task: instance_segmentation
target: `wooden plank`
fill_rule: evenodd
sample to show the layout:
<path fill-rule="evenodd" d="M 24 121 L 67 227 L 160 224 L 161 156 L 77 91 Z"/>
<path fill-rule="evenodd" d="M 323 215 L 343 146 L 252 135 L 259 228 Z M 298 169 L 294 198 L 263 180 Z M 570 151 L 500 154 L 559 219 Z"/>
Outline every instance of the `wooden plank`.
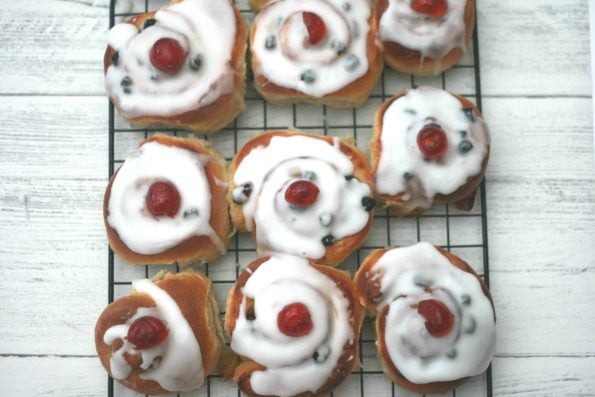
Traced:
<path fill-rule="evenodd" d="M 478 0 L 483 91 L 485 96 L 500 95 L 591 95 L 589 80 L 589 49 L 587 3 L 581 0 L 571 0 L 556 3 L 546 0 L 517 1 L 513 0 L 494 1 Z M 0 84 L 0 94 L 103 95 L 102 62 L 108 24 L 107 0 L 95 1 L 21 0 L 2 10 L 0 16 L 4 22 L 0 31 L 0 41 L 4 44 L 0 59 L 0 75 L 11 77 Z"/>
<path fill-rule="evenodd" d="M 5 357 L 0 357 L 0 383 L 5 396 L 57 396 L 66 397 L 105 396 L 107 384 L 104 371 L 96 357 Z M 551 396 L 555 395 L 576 396 L 592 396 L 595 389 L 595 377 L 592 372 L 595 365 L 595 357 L 496 357 L 493 363 L 493 396 Z M 363 376 L 365 392 L 369 396 L 383 396 L 390 395 L 391 389 L 390 383 L 383 374 Z M 483 377 L 476 377 L 457 390 L 457 396 L 473 397 L 484 396 Z M 336 396 L 359 396 L 359 375 L 354 374 L 338 387 Z M 230 382 L 225 382 L 220 379 L 212 379 L 211 390 L 213 396 L 236 396 L 235 386 Z M 188 395 L 195 396 L 206 396 L 206 386 Z M 398 395 L 412 397 L 417 395 L 397 389 Z M 124 393 L 131 396 L 136 394 Z"/>
<path fill-rule="evenodd" d="M 4 280 L 10 280 L 7 287 L 0 289 L 0 299 L 5 303 L 0 309 L 0 315 L 6 320 L 0 327 L 3 342 L 0 352 L 7 353 L 95 354 L 92 339 L 94 321 L 107 301 L 107 252 L 101 214 L 102 197 L 107 177 L 107 101 L 103 98 L 85 98 L 13 97 L 0 100 L 0 113 L 6 116 L 0 124 L 0 176 L 0 217 L 0 255 L 3 260 L 0 273 Z"/>
<path fill-rule="evenodd" d="M 10 288 L 0 289 L 2 323 L 0 329 L 3 341 L 0 353 L 39 354 L 94 354 L 92 335 L 95 320 L 105 304 L 107 287 L 106 246 L 101 216 L 101 201 L 106 178 L 106 131 L 102 125 L 106 108 L 104 98 L 60 98 L 61 107 L 56 106 L 53 98 L 16 97 L 0 102 L 0 113 L 14 115 L 18 120 L 0 124 L 0 169 L 3 175 L 0 187 L 0 212 L 4 221 L 0 223 L 1 255 L 0 277 L 10 281 Z M 594 318 L 584 315 L 592 310 L 592 298 L 589 287 L 594 284 L 593 241 L 595 226 L 592 215 L 594 210 L 592 158 L 586 154 L 592 139 L 587 99 L 521 99 L 486 99 L 485 111 L 492 128 L 494 148 L 488 175 L 489 232 L 493 292 L 499 315 L 499 353 L 546 354 L 593 354 Z M 214 277 L 230 278 L 222 268 Z M 556 114 L 549 122 L 541 120 L 544 114 Z M 40 329 L 44 330 L 44 338 L 38 338 Z"/>
<path fill-rule="evenodd" d="M 42 170 L 54 176 L 75 177 L 104 177 L 107 166 L 107 102 L 106 98 L 33 97 L 11 97 L 0 100 L 0 110 L 3 116 L 0 125 L 0 170 L 5 176 L 14 175 L 32 177 L 39 176 Z M 592 177 L 592 156 L 593 140 L 590 113 L 591 100 L 578 98 L 540 99 L 488 99 L 484 102 L 484 112 L 492 131 L 492 151 L 488 178 L 526 177 L 530 179 L 541 176 L 545 170 L 548 177 L 570 180 Z M 224 132 L 212 138 L 218 148 L 227 155 L 231 155 L 233 144 L 230 133 Z M 118 135 L 118 142 L 123 141 L 125 149 L 117 157 L 124 157 L 129 149 L 135 146 L 134 140 L 127 141 L 127 136 L 139 140 L 143 134 L 123 133 Z M 247 131 L 244 135 L 249 136 L 255 131 Z M 56 169 L 47 169 L 54 164 Z"/>
<path fill-rule="evenodd" d="M 0 383 L 4 395 L 106 396 L 105 374 L 94 354 L 92 335 L 95 320 L 107 300 L 106 248 L 100 209 L 107 168 L 107 120 L 101 68 L 107 24 L 107 0 L 47 1 L 22 0 L 0 10 L 2 50 L 0 72 L 5 77 L 0 86 L 0 206 L 1 276 L 6 284 L 0 291 L 0 338 Z M 499 339 L 494 367 L 494 396 L 594 395 L 595 344 L 592 287 L 595 283 L 593 140 L 591 98 L 504 98 L 511 96 L 589 96 L 587 2 L 577 0 L 554 3 L 546 0 L 498 1 L 478 0 L 485 112 L 494 136 L 491 164 L 488 173 L 488 206 L 492 286 L 498 313 Z M 365 376 L 365 395 L 387 395 L 391 386 L 382 375 Z M 458 392 L 456 396 L 477 396 L 482 394 L 480 377 Z M 235 395 L 235 388 L 226 382 L 214 382 L 212 390 L 215 395 Z M 215 139 L 227 156 L 233 142 L 228 132 Z M 91 98 L 29 98 L 28 94 L 96 96 Z M 238 125 L 252 125 L 259 113 L 247 114 Z M 72 354 L 86 357 L 9 356 L 16 355 Z M 472 87 L 465 79 L 453 86 L 457 91 Z M 341 395 L 359 395 L 359 389 L 341 388 Z M 358 110 L 359 123 L 368 111 Z M 444 238 L 437 231 L 428 238 Z M 395 86 L 408 81 L 396 78 Z M 214 271 L 222 277 L 228 273 Z"/>
<path fill-rule="evenodd" d="M 592 314 L 593 297 L 592 288 L 595 283 L 595 272 L 592 266 L 589 272 L 573 274 L 562 274 L 542 268 L 539 273 L 521 272 L 516 273 L 512 272 L 502 273 L 495 270 L 491 275 L 493 297 L 498 316 L 497 329 L 498 333 L 497 352 L 504 354 L 543 354 L 562 355 L 566 354 L 575 355 L 588 354 L 595 355 L 595 345 L 593 341 L 593 331 L 595 326 Z M 522 258 L 519 265 L 523 264 Z"/>
<path fill-rule="evenodd" d="M 590 60 L 589 45 L 588 2 L 581 0 L 569 0 L 561 2 L 554 2 L 547 0 L 520 1 L 514 0 L 493 1 L 489 0 L 478 0 L 478 15 L 483 91 L 485 95 L 518 96 L 535 95 L 591 95 L 589 60 Z"/>
<path fill-rule="evenodd" d="M 493 271 L 507 273 L 530 279 L 535 271 L 568 275 L 593 272 L 594 264 L 595 206 L 592 122 L 590 118 L 591 112 L 591 99 L 489 99 L 485 101 L 484 112 L 491 128 L 492 138 L 492 150 L 488 173 L 488 206 L 490 255 L 494 264 Z"/>
<path fill-rule="evenodd" d="M 101 201 L 105 181 L 81 181 L 73 179 L 48 178 L 35 180 L 21 179 L 3 180 L 0 195 L 0 212 L 2 219 L 0 231 L 2 265 L 0 269 L 0 277 L 9 282 L 0 291 L 0 300 L 4 302 L 0 309 L 0 315 L 4 320 L 0 325 L 1 344 L 0 353 L 21 354 L 94 354 L 93 335 L 94 322 L 107 302 L 107 246 L 105 240 L 101 212 Z"/>
<path fill-rule="evenodd" d="M 593 332 L 587 328 L 595 329 L 595 317 L 585 315 L 592 304 L 591 286 L 595 284 L 595 207 L 593 161 L 593 139 L 590 113 L 591 101 L 587 99 L 487 99 L 483 105 L 492 133 L 492 157 L 488 172 L 488 216 L 492 287 L 499 316 L 499 336 L 498 353 L 535 353 L 539 351 L 553 353 L 594 353 Z M 532 317 L 531 323 L 523 322 L 526 317 Z"/>
<path fill-rule="evenodd" d="M 493 364 L 493 376 L 494 396 L 592 396 L 595 389 L 595 357 L 546 357 L 497 357 Z"/>
<path fill-rule="evenodd" d="M 54 94 L 87 95 L 103 93 L 102 70 L 102 62 L 108 24 L 108 13 L 107 2 L 84 2 L 52 0 L 48 1 L 22 0 L 2 8 L 0 12 L 1 27 L 0 40 L 3 44 L 3 50 L 0 55 L 0 75 L 11 77 L 4 79 L 0 87 L 0 94 Z"/>
<path fill-rule="evenodd" d="M 593 141 L 591 113 L 592 102 L 590 98 L 488 98 L 483 102 L 484 115 L 490 127 L 492 142 L 492 148 L 488 176 L 501 179 L 523 177 L 527 179 L 562 179 L 574 182 L 577 178 L 585 179 L 593 178 Z"/>
<path fill-rule="evenodd" d="M 491 279 L 499 315 L 499 352 L 516 353 L 536 352 L 531 340 L 539 340 L 540 350 L 555 353 L 567 353 L 593 352 L 593 333 L 586 328 L 595 328 L 595 319 L 591 316 L 584 317 L 580 310 L 573 314 L 568 313 L 579 306 L 588 312 L 592 301 L 591 286 L 595 284 L 594 236 L 595 232 L 595 200 L 593 189 L 593 140 L 591 123 L 589 119 L 591 101 L 580 99 L 557 100 L 537 99 L 490 99 L 485 102 L 485 112 L 492 128 L 493 144 L 493 155 L 488 174 L 488 208 L 490 232 Z M 523 317 L 532 316 L 528 313 L 537 313 L 534 326 L 524 322 Z M 504 297 L 504 291 L 509 291 L 517 297 Z M 565 313 L 565 320 L 559 320 L 558 313 Z M 543 117 L 549 114 L 557 117 Z"/>
<path fill-rule="evenodd" d="M 59 396 L 64 397 L 105 396 L 107 391 L 107 380 L 102 366 L 96 357 L 25 357 L 5 356 L 0 358 L 0 384 L 2 388 L 2 394 L 6 396 Z"/>
<path fill-rule="evenodd" d="M 46 179 L 50 178 L 79 179 L 79 184 L 88 179 L 107 178 L 108 129 L 107 120 L 108 100 L 100 97 L 5 97 L 0 100 L 0 159 L 0 176 L 5 177 Z"/>

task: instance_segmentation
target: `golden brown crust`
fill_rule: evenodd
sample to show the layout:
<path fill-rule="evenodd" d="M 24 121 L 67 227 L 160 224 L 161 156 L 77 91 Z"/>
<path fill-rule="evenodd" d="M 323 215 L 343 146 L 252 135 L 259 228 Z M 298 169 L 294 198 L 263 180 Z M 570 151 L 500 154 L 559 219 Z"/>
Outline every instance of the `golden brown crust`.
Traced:
<path fill-rule="evenodd" d="M 446 382 L 435 382 L 424 384 L 417 384 L 410 381 L 402 375 L 390 358 L 385 341 L 385 323 L 389 305 L 384 306 L 379 312 L 380 284 L 380 277 L 372 269 L 379 259 L 388 251 L 395 248 L 386 248 L 373 251 L 362 263 L 354 278 L 354 286 L 359 302 L 370 314 L 377 315 L 375 324 L 378 353 L 384 371 L 391 380 L 400 386 L 416 393 L 432 394 L 437 393 L 444 393 L 457 387 L 467 381 L 469 377 Z M 468 264 L 460 258 L 440 247 L 436 247 L 440 253 L 448 259 L 451 264 L 461 270 L 471 274 L 478 280 L 485 295 L 493 306 L 491 295 L 486 284 Z"/>
<path fill-rule="evenodd" d="M 244 103 L 246 68 L 245 56 L 247 47 L 248 30 L 243 18 L 236 6 L 232 4 L 236 20 L 236 35 L 231 60 L 231 66 L 234 71 L 233 92 L 222 96 L 209 105 L 180 114 L 174 115 L 168 117 L 148 115 L 127 120 L 129 123 L 139 128 L 154 127 L 169 127 L 186 129 L 194 132 L 207 134 L 219 131 L 235 119 L 244 107 Z M 155 11 L 135 16 L 125 21 L 140 28 L 145 20 L 154 17 Z M 108 46 L 104 55 L 104 74 L 111 64 L 111 58 L 115 51 L 112 47 Z M 118 104 L 114 97 L 109 97 L 113 104 L 119 110 Z M 174 4 L 184 0 L 172 0 L 170 4 Z"/>
<path fill-rule="evenodd" d="M 259 146 L 268 146 L 271 139 L 275 136 L 294 136 L 298 135 L 305 136 L 325 141 L 332 145 L 334 137 L 328 136 L 323 136 L 300 132 L 290 131 L 265 131 L 255 136 L 245 144 L 238 152 L 232 162 L 229 169 L 230 181 L 230 188 L 228 191 L 228 199 L 232 221 L 237 230 L 244 232 L 247 231 L 246 221 L 241 204 L 236 204 L 233 200 L 232 193 L 236 186 L 233 181 L 233 177 L 239 165 L 246 156 L 255 148 Z M 371 210 L 368 222 L 364 228 L 355 234 L 338 240 L 332 245 L 327 247 L 325 256 L 317 260 L 322 263 L 334 266 L 339 264 L 343 261 L 355 250 L 364 243 L 371 229 L 373 221 L 373 210 Z M 354 177 L 360 181 L 368 185 L 372 191 L 372 176 L 369 169 L 365 155 L 354 145 L 348 139 L 340 138 L 340 150 L 348 157 L 349 157 L 354 165 Z M 251 232 L 254 239 L 256 235 L 256 225 Z"/>
<path fill-rule="evenodd" d="M 192 271 L 185 271 L 174 275 L 167 273 L 158 275 L 155 284 L 168 293 L 175 300 L 183 315 L 191 327 L 201 349 L 202 359 L 205 376 L 214 371 L 220 356 L 223 345 L 223 334 L 218 315 L 219 310 L 215 298 L 211 282 L 207 277 Z M 123 324 L 134 315 L 140 307 L 154 307 L 155 303 L 149 295 L 132 291 L 131 295 L 120 298 L 111 303 L 101 314 L 96 324 L 95 331 L 95 341 L 97 352 L 102 364 L 111 376 L 110 361 L 112 354 L 112 346 L 103 343 L 103 336 L 108 329 L 115 325 Z M 166 394 L 170 392 L 164 389 L 155 381 L 140 378 L 142 371 L 134 367 L 129 376 L 119 382 L 126 387 L 141 393 L 152 394 Z"/>
<path fill-rule="evenodd" d="M 375 273 L 371 272 L 371 269 L 376 262 L 391 248 L 385 248 L 383 249 L 378 249 L 373 251 L 367 256 L 358 269 L 354 278 L 354 288 L 360 304 L 371 315 L 376 315 L 377 303 L 381 296 L 380 285 L 380 278 L 375 277 Z"/>
<path fill-rule="evenodd" d="M 480 172 L 474 176 L 468 178 L 466 182 L 454 192 L 448 195 L 438 194 L 434 196 L 433 202 L 438 203 L 453 203 L 457 209 L 467 211 L 472 209 L 477 189 L 484 177 L 486 171 L 490 153 L 490 147 L 488 144 L 486 155 L 482 163 Z M 374 182 L 377 175 L 380 157 L 382 151 L 381 132 L 382 134 L 384 114 L 394 101 L 407 94 L 408 90 L 404 90 L 386 101 L 378 108 L 374 116 L 373 135 L 370 141 L 370 160 Z M 401 197 L 405 194 L 401 193 L 394 195 L 376 193 L 376 197 L 384 202 L 391 207 L 391 211 L 398 216 L 417 215 L 422 214 L 425 208 L 414 208 L 412 211 L 406 204 L 408 202 Z M 476 106 L 470 101 L 464 97 L 449 93 L 459 100 L 464 109 L 472 109 L 477 118 L 483 118 L 482 114 Z"/>
<path fill-rule="evenodd" d="M 310 261 L 311 266 L 335 282 L 349 302 L 348 310 L 352 313 L 353 327 L 355 338 L 354 343 L 346 343 L 331 377 L 321 388 L 314 393 L 308 392 L 301 393 L 293 397 L 307 397 L 318 396 L 329 392 L 335 388 L 343 379 L 349 375 L 358 362 L 349 357 L 358 357 L 359 336 L 363 318 L 363 314 L 357 300 L 350 277 L 346 272 Z M 228 296 L 225 323 L 225 330 L 230 339 L 235 328 L 235 324 L 240 312 L 240 306 L 244 297 L 242 291 L 248 280 L 258 267 L 267 261 L 270 257 L 262 257 L 252 262 L 239 276 Z M 251 374 L 255 371 L 261 371 L 267 368 L 247 358 L 241 357 L 241 363 L 235 368 L 234 379 L 241 391 L 250 396 L 265 397 L 254 392 L 251 387 L 250 380 Z M 308 382 L 304 378 L 297 381 Z"/>
<path fill-rule="evenodd" d="M 398 43 L 387 41 L 383 41 L 384 51 L 384 60 L 390 67 L 398 71 L 419 76 L 430 76 L 439 74 L 455 65 L 466 53 L 460 48 L 454 48 L 442 58 L 437 60 L 429 57 L 422 58 L 421 52 L 404 47 Z M 465 33 L 465 45 L 468 49 L 473 36 L 474 18 L 474 0 L 467 0 L 464 13 Z M 388 7 L 388 0 L 379 0 L 374 4 L 373 15 L 378 27 L 382 16 Z"/>
<path fill-rule="evenodd" d="M 157 134 L 141 142 L 139 147 L 145 143 L 155 141 L 164 145 L 180 147 L 200 154 L 209 156 L 210 160 L 205 164 L 205 171 L 211 192 L 211 216 L 209 223 L 225 247 L 234 232 L 229 217 L 226 195 L 228 190 L 224 185 L 229 179 L 227 172 L 225 160 L 203 141 L 193 138 L 182 138 Z M 152 255 L 141 254 L 133 251 L 121 240 L 117 233 L 107 222 L 109 201 L 112 183 L 118 175 L 115 171 L 108 184 L 105 192 L 103 206 L 103 217 L 109 243 L 114 252 L 128 262 L 135 264 L 170 264 L 177 263 L 182 265 L 197 262 L 210 262 L 222 254 L 217 245 L 213 243 L 209 236 L 193 236 L 174 247 L 160 253 Z"/>
<path fill-rule="evenodd" d="M 266 4 L 271 2 L 275 0 L 249 0 L 249 5 L 251 9 L 254 13 L 258 13 Z"/>
<path fill-rule="evenodd" d="M 254 87 L 267 101 L 278 104 L 290 104 L 300 102 L 304 102 L 319 105 L 326 105 L 333 108 L 341 108 L 356 107 L 361 105 L 368 99 L 378 80 L 382 71 L 383 65 L 381 49 L 376 41 L 377 25 L 376 21 L 372 18 L 369 19 L 370 28 L 367 39 L 367 47 L 368 71 L 363 76 L 339 90 L 319 98 L 309 96 L 297 90 L 277 85 L 258 72 L 260 68 L 260 60 L 255 55 L 252 49 L 252 68 L 254 75 Z M 256 26 L 256 22 L 252 25 L 250 37 L 250 42 L 251 50 L 254 46 L 254 39 Z M 261 7 L 268 1 L 261 1 L 255 0 L 255 5 L 258 1 Z"/>

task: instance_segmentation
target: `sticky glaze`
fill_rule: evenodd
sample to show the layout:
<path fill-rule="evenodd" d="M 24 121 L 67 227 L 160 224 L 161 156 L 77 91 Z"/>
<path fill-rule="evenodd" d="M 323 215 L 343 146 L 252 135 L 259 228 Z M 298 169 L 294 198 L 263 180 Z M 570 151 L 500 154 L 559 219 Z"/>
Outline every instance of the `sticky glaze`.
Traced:
<path fill-rule="evenodd" d="M 170 391 L 188 391 L 198 388 L 204 382 L 204 369 L 202 363 L 201 349 L 191 327 L 178 306 L 170 295 L 147 279 L 143 279 L 133 283 L 133 287 L 136 292 L 149 295 L 157 306 L 149 308 L 139 308 L 134 315 L 123 324 L 113 326 L 106 331 L 103 338 L 105 344 L 111 345 L 118 339 L 123 341 L 123 346 L 113 353 L 110 362 L 110 372 L 114 379 L 121 380 L 127 378 L 132 369 L 124 358 L 124 354 L 139 354 L 142 358 L 140 379 L 157 381 L 163 389 Z M 126 338 L 130 326 L 135 320 L 145 316 L 153 316 L 165 322 L 168 328 L 168 337 L 160 344 L 152 348 L 137 350 Z"/>
<path fill-rule="evenodd" d="M 253 53 L 258 65 L 256 71 L 278 86 L 291 88 L 313 97 L 321 97 L 339 90 L 363 76 L 368 70 L 367 47 L 367 36 L 370 29 L 368 22 L 371 13 L 369 3 L 363 0 L 284 0 L 272 3 L 263 9 L 256 17 L 252 48 Z M 307 35 L 307 30 L 302 21 L 300 13 L 305 11 L 314 12 L 322 18 L 327 28 L 327 37 L 321 45 L 304 48 L 304 39 Z M 343 7 L 346 2 L 350 7 Z"/>
<path fill-rule="evenodd" d="M 166 117 L 187 112 L 211 104 L 223 95 L 232 92 L 234 88 L 233 81 L 234 71 L 230 64 L 236 33 L 236 22 L 231 3 L 226 0 L 217 1 L 203 0 L 185 0 L 159 10 L 154 17 L 156 24 L 140 30 L 130 23 L 124 23 L 114 26 L 108 34 L 108 43 L 118 54 L 117 65 L 110 65 L 105 76 L 106 90 L 126 118 L 134 118 L 149 115 Z M 188 54 L 185 62 L 180 71 L 173 75 L 161 72 L 151 64 L 149 56 L 151 48 L 155 42 L 162 38 L 171 38 L 176 40 Z M 201 58 L 200 69 L 196 70 L 190 61 L 197 56 Z M 131 79 L 131 84 L 122 84 L 123 79 L 127 78 Z"/>
<path fill-rule="evenodd" d="M 306 259 L 283 255 L 276 255 L 260 265 L 251 275 L 242 290 L 244 296 L 240 306 L 239 314 L 232 335 L 231 348 L 237 353 L 265 366 L 266 370 L 253 372 L 250 379 L 252 389 L 259 395 L 293 396 L 308 391 L 313 393 L 320 389 L 331 377 L 345 346 L 353 344 L 355 339 L 352 314 L 349 309 L 350 302 L 333 280 L 309 265 Z M 284 334 L 277 328 L 277 315 L 286 305 L 298 302 L 308 307 L 314 327 L 308 335 L 300 337 L 291 337 Z M 254 320 L 248 320 L 246 314 L 247 298 L 254 300 Z"/>
<path fill-rule="evenodd" d="M 494 354 L 495 338 L 496 333 L 493 309 L 489 300 L 483 292 L 480 284 L 474 275 L 463 271 L 454 266 L 431 244 L 423 242 L 409 247 L 391 249 L 382 255 L 370 270 L 374 275 L 373 280 L 381 280 L 381 295 L 378 300 L 380 311 L 388 304 L 383 340 L 391 360 L 400 373 L 412 382 L 422 384 L 439 381 L 450 381 L 480 374 L 486 370 Z M 425 326 L 425 318 L 420 315 L 414 307 L 420 300 L 436 299 L 445 304 L 454 317 L 454 328 L 448 336 L 439 338 L 431 336 Z"/>
<path fill-rule="evenodd" d="M 381 194 L 394 195 L 402 194 L 401 198 L 410 209 L 418 208 L 428 208 L 437 194 L 446 195 L 451 194 L 466 183 L 468 179 L 480 173 L 482 169 L 482 163 L 488 153 L 489 135 L 487 126 L 482 118 L 476 117 L 470 109 L 465 110 L 457 98 L 445 91 L 430 86 L 410 90 L 404 95 L 391 103 L 382 116 L 382 129 L 380 133 L 381 149 L 375 174 L 376 191 Z M 416 143 L 418 133 L 426 124 L 438 124 L 445 131 L 448 141 L 448 149 L 439 161 L 429 161 L 425 159 Z M 463 142 L 467 142 L 473 147 L 464 152 L 459 148 Z"/>
<path fill-rule="evenodd" d="M 355 234 L 366 226 L 371 216 L 362 203 L 362 199 L 371 194 L 370 188 L 364 183 L 349 177 L 353 175 L 354 165 L 348 157 L 341 152 L 338 138 L 331 144 L 323 140 L 305 136 L 274 136 L 268 145 L 255 147 L 239 164 L 233 177 L 236 188 L 233 193 L 235 202 L 241 203 L 248 230 L 256 229 L 256 239 L 257 247 L 261 253 L 278 252 L 316 259 L 321 258 L 325 255 L 326 249 L 323 239 L 330 234 L 336 240 Z M 320 190 L 316 204 L 306 209 L 293 208 L 284 200 L 285 190 L 295 180 L 310 178 Z M 250 195 L 243 194 L 249 186 Z"/>
<path fill-rule="evenodd" d="M 110 227 L 116 231 L 119 237 L 129 249 L 137 253 L 148 255 L 161 253 L 194 236 L 207 236 L 217 246 L 221 253 L 225 253 L 225 246 L 210 224 L 211 210 L 211 195 L 209 182 L 206 173 L 205 166 L 210 157 L 179 147 L 163 145 L 153 140 L 142 145 L 120 168 L 113 181 L 109 197 L 107 221 Z M 175 186 L 181 197 L 180 209 L 175 217 L 153 217 L 147 209 L 145 200 L 147 192 L 152 183 L 158 181 L 168 181 Z"/>
<path fill-rule="evenodd" d="M 411 50 L 419 51 L 422 58 L 430 58 L 438 60 L 442 58 L 455 48 L 466 49 L 465 40 L 465 32 L 466 28 L 464 18 L 465 7 L 468 0 L 447 0 L 447 10 L 444 16 L 440 18 L 431 18 L 424 14 L 414 11 L 410 5 L 412 0 L 388 0 L 388 7 L 381 17 L 379 27 L 379 36 L 382 41 L 397 43 Z"/>

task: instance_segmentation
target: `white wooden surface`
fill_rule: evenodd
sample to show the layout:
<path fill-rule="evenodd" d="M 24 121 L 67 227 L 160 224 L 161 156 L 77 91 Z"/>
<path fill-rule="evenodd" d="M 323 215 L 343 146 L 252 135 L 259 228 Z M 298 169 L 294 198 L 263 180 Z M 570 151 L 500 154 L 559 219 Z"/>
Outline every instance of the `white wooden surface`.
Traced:
<path fill-rule="evenodd" d="M 595 395 L 595 181 L 587 1 L 579 0 L 552 1 L 548 0 L 478 0 L 484 111 L 493 133 L 493 155 L 487 176 L 491 283 L 498 314 L 499 341 L 493 366 L 494 395 Z M 105 375 L 94 353 L 93 334 L 94 321 L 106 303 L 107 277 L 107 252 L 101 216 L 101 199 L 107 176 L 107 101 L 102 90 L 102 60 L 108 13 L 106 0 L 24 0 L 0 3 L 0 278 L 0 396 L 105 396 Z"/>

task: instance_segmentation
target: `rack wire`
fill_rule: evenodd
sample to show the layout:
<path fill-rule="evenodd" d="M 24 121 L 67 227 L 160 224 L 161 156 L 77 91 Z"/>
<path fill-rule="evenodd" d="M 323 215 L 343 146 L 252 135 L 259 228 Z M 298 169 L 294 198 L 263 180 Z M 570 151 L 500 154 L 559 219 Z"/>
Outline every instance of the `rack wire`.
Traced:
<path fill-rule="evenodd" d="M 246 109 L 231 125 L 214 136 L 202 136 L 230 162 L 241 145 L 258 132 L 269 129 L 286 129 L 290 127 L 323 135 L 352 136 L 360 148 L 366 149 L 372 133 L 373 113 L 381 103 L 402 89 L 419 85 L 430 85 L 458 93 L 472 101 L 482 110 L 477 23 L 476 22 L 472 47 L 462 61 L 447 72 L 432 78 L 416 78 L 385 68 L 379 83 L 367 102 L 358 109 L 334 110 L 325 106 L 301 105 L 278 106 L 267 103 L 251 86 L 251 81 L 247 82 Z M 462 212 L 449 205 L 436 205 L 421 216 L 397 218 L 386 209 L 376 209 L 374 223 L 368 242 L 339 267 L 353 274 L 370 251 L 387 246 L 408 245 L 423 240 L 439 245 L 465 259 L 489 286 L 489 270 L 485 181 L 481 183 L 472 212 Z M 393 384 L 383 373 L 377 357 L 372 319 L 365 319 L 360 340 L 360 354 L 361 368 L 355 370 L 330 396 L 412 396 L 416 395 Z M 258 255 L 248 234 L 235 234 L 226 255 L 213 264 L 193 267 L 211 278 L 221 309 L 225 308 L 226 295 L 242 270 Z M 140 141 L 157 132 L 183 136 L 192 134 L 182 130 L 170 129 L 141 129 L 131 127 L 119 116 L 110 102 L 108 111 L 109 123 L 109 177 L 132 151 L 136 149 Z M 180 271 L 178 266 L 135 266 L 125 263 L 108 248 L 108 302 L 128 293 L 132 280 L 150 277 L 164 268 L 172 272 Z M 167 2 L 163 0 L 110 0 L 109 27 L 128 17 L 159 8 Z M 242 395 L 233 382 L 224 381 L 219 374 L 208 376 L 204 386 L 194 392 L 171 395 L 216 397 Z M 452 397 L 475 396 L 492 396 L 492 376 L 491 365 L 483 375 L 475 377 L 462 386 L 451 392 Z M 108 377 L 107 396 L 136 396 L 140 395 L 121 386 Z M 254 15 L 245 0 L 234 0 L 247 22 L 251 22 Z"/>

